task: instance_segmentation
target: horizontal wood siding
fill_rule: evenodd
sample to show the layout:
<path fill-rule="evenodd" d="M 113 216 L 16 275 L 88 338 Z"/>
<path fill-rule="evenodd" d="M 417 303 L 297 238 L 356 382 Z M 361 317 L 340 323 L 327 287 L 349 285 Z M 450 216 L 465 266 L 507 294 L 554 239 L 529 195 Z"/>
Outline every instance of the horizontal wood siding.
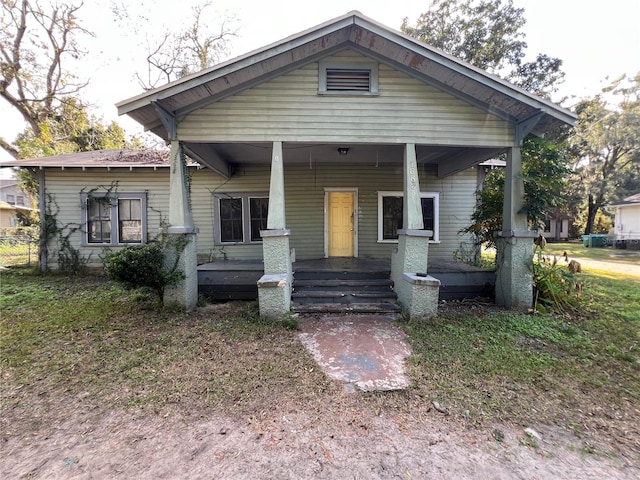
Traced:
<path fill-rule="evenodd" d="M 325 187 L 354 187 L 358 189 L 359 256 L 363 258 L 388 258 L 395 245 L 377 243 L 378 221 L 378 191 L 402 191 L 402 169 L 400 165 L 363 168 L 363 166 L 328 165 L 319 160 L 310 165 L 285 165 L 285 182 L 286 224 L 291 231 L 290 244 L 299 259 L 323 258 L 324 254 L 324 203 Z M 102 246 L 81 247 L 81 217 L 80 193 L 95 190 L 106 191 L 117 181 L 117 192 L 147 192 L 148 239 L 158 237 L 161 225 L 168 218 L 169 200 L 169 169 L 112 170 L 48 169 L 46 173 L 46 188 L 51 200 L 50 207 L 56 218 L 59 227 L 65 227 L 64 232 L 83 257 L 89 258 L 89 266 L 98 267 L 102 265 L 102 258 L 108 249 Z M 214 193 L 269 192 L 270 169 L 268 165 L 241 167 L 231 179 L 225 180 L 209 170 L 190 169 L 192 214 L 195 225 L 200 231 L 197 237 L 198 262 L 203 263 L 220 259 L 262 259 L 262 244 L 215 246 L 214 241 Z M 457 231 L 469 224 L 475 201 L 476 169 L 471 169 L 441 180 L 420 170 L 421 191 L 436 192 L 440 194 L 440 244 L 431 244 L 429 256 L 449 261 L 462 242 L 471 240 Z M 54 240 L 50 249 L 50 265 L 56 269 L 58 244 Z"/>
<path fill-rule="evenodd" d="M 95 246 L 81 246 L 82 239 L 81 212 L 81 194 L 92 191 L 103 192 L 110 190 L 120 192 L 147 192 L 147 234 L 149 240 L 157 237 L 160 232 L 160 226 L 168 217 L 169 193 L 169 168 L 155 170 L 149 169 L 135 169 L 131 172 L 127 169 L 89 169 L 85 171 L 78 169 L 46 169 L 45 176 L 48 209 L 55 215 L 57 224 L 64 236 L 68 236 L 72 247 L 78 250 L 81 256 L 88 260 L 88 267 L 101 267 L 103 255 L 113 247 Z M 58 267 L 58 251 L 60 246 L 57 238 L 49 245 L 49 266 L 54 269 Z"/>
<path fill-rule="evenodd" d="M 484 111 L 382 64 L 379 67 L 379 96 L 338 95 L 318 95 L 318 63 L 314 63 L 194 112 L 178 122 L 179 138 L 186 141 L 232 142 L 273 141 L 341 142 L 410 143 L 444 145 L 503 146 L 511 144 L 513 130 L 507 123 Z M 338 61 L 367 59 L 348 49 L 328 59 Z"/>

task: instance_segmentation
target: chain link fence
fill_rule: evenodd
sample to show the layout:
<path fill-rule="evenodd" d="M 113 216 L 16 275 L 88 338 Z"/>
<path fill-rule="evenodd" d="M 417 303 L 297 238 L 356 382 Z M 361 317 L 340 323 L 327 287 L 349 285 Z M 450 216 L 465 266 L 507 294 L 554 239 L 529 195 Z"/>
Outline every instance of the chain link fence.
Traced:
<path fill-rule="evenodd" d="M 0 236 L 0 267 L 19 266 L 28 266 L 35 265 L 38 260 L 38 240 L 27 236 Z"/>

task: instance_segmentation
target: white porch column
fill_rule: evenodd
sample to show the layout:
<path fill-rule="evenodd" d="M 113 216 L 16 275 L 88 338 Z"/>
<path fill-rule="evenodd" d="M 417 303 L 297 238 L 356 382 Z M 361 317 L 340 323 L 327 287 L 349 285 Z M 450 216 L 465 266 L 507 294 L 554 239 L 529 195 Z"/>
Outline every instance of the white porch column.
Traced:
<path fill-rule="evenodd" d="M 496 303 L 507 308 L 524 309 L 531 307 L 533 300 L 533 277 L 532 273 L 533 239 L 537 234 L 528 230 L 527 217 L 524 207 L 524 181 L 521 158 L 521 147 L 517 145 L 510 148 L 508 152 L 506 169 L 503 210 L 503 230 L 495 233 L 497 250 L 496 263 Z"/>
<path fill-rule="evenodd" d="M 187 181 L 187 173 L 184 155 L 179 141 L 172 139 L 170 158 L 169 220 L 169 226 L 166 233 L 167 237 L 167 242 L 165 246 L 165 269 L 170 270 L 175 269 L 183 273 L 184 278 L 164 290 L 164 305 L 175 304 L 186 310 L 190 310 L 196 307 L 198 296 L 197 261 L 196 237 L 198 230 L 193 226 Z"/>
<path fill-rule="evenodd" d="M 436 315 L 440 282 L 436 279 L 427 275 L 429 237 L 433 235 L 432 231 L 424 229 L 415 144 L 406 144 L 404 156 L 403 181 L 403 229 L 398 231 L 398 249 L 392 253 L 392 267 L 391 274 L 398 300 L 406 310 L 411 318 L 424 318 Z"/>
<path fill-rule="evenodd" d="M 273 142 L 272 155 L 267 230 L 260 231 L 263 243 L 264 274 L 258 282 L 259 303 L 260 315 L 267 318 L 278 318 L 290 311 L 292 283 L 292 268 L 289 244 L 290 230 L 286 229 L 286 220 L 282 142 Z"/>

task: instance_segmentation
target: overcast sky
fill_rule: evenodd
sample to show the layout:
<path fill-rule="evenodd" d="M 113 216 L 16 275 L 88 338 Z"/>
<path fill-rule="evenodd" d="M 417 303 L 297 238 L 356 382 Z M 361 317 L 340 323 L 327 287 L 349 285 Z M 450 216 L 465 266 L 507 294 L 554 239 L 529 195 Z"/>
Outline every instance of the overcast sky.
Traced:
<path fill-rule="evenodd" d="M 524 30 L 531 58 L 540 52 L 563 59 L 566 81 L 559 94 L 563 96 L 585 97 L 597 93 L 605 83 L 605 77 L 613 79 L 625 73 L 632 75 L 640 71 L 640 0 L 513 0 L 516 6 L 525 8 L 526 25 Z M 116 21 L 111 12 L 111 0 L 86 0 L 81 10 L 83 25 L 96 34 L 94 39 L 83 39 L 89 50 L 88 54 L 77 67 L 79 78 L 91 78 L 90 86 L 83 92 L 83 99 L 97 106 L 94 113 L 108 121 L 116 120 L 131 134 L 140 131 L 136 123 L 126 118 L 117 116 L 115 103 L 142 92 L 134 77 L 134 71 L 144 71 L 145 55 L 141 39 L 146 31 L 157 37 L 169 29 L 189 23 L 191 5 L 196 0 L 139 0 L 135 2 L 116 0 L 126 5 L 132 15 L 141 15 L 146 18 L 141 22 Z M 356 9 L 376 21 L 398 31 L 405 16 L 413 23 L 431 0 L 325 0 L 321 2 L 305 2 L 298 0 L 216 0 L 217 12 L 227 12 L 237 16 L 238 37 L 234 39 L 229 57 L 238 56 Z M 0 135 L 12 140 L 23 127 L 18 116 L 13 115 L 4 102 L 0 100 Z M 0 152 L 0 161 L 10 158 L 4 153 Z"/>

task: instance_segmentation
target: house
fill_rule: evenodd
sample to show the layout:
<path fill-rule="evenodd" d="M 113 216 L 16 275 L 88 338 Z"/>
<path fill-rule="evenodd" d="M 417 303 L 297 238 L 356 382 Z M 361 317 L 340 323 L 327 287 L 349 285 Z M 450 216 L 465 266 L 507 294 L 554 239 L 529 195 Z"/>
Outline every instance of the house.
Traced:
<path fill-rule="evenodd" d="M 561 214 L 553 214 L 548 216 L 541 234 L 543 236 L 548 240 L 555 241 L 566 241 L 569 237 L 569 229 L 570 219 L 567 215 L 559 213 Z"/>
<path fill-rule="evenodd" d="M 7 227 L 14 227 L 18 224 L 16 214 L 19 212 L 27 213 L 32 210 L 32 206 L 29 196 L 19 187 L 19 183 L 14 179 L 0 179 L 0 228 Z"/>
<path fill-rule="evenodd" d="M 196 304 L 199 262 L 258 262 L 261 271 L 257 283 L 261 315 L 275 317 L 290 311 L 293 284 L 300 262 L 322 259 L 338 263 L 352 259 L 387 262 L 398 299 L 412 317 L 435 315 L 441 281 L 428 270 L 435 260 L 450 260 L 456 250 L 471 240 L 460 233 L 474 210 L 478 163 L 507 152 L 504 226 L 498 234 L 499 255 L 497 301 L 510 308 L 529 307 L 532 299 L 531 260 L 534 233 L 527 231 L 526 219 L 520 212 L 523 200 L 520 149 L 524 137 L 575 121 L 572 113 L 353 11 L 344 15 L 263 48 L 118 103 L 118 113 L 128 115 L 169 143 L 168 166 L 131 160 L 127 151 L 93 163 L 77 157 L 74 168 L 67 159 L 36 159 L 22 164 L 34 167 L 49 198 L 61 224 L 78 226 L 67 237 L 86 256 L 97 263 L 104 248 L 149 241 L 160 226 L 182 246 L 173 259 L 186 276 L 164 298 L 190 309 Z M 190 157 L 198 166 L 184 162 Z"/>
<path fill-rule="evenodd" d="M 606 207 L 608 211 L 614 210 L 614 244 L 617 248 L 640 249 L 640 193 L 627 197 L 620 201 L 612 203 Z"/>

